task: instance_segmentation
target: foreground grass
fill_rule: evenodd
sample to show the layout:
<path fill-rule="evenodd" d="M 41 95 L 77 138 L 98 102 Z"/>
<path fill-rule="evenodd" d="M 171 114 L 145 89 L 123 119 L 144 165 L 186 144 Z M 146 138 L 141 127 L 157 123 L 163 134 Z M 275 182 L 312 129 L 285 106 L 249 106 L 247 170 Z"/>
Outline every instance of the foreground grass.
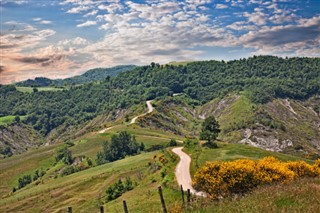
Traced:
<path fill-rule="evenodd" d="M 235 199 L 225 199 L 219 202 L 207 203 L 205 207 L 200 207 L 199 203 L 190 208 L 190 212 L 244 212 L 249 213 L 264 212 L 268 213 L 285 212 L 289 213 L 294 212 L 314 213 L 319 212 L 320 206 L 320 178 L 306 178 L 294 181 L 287 184 L 279 184 L 260 187 L 244 197 Z"/>

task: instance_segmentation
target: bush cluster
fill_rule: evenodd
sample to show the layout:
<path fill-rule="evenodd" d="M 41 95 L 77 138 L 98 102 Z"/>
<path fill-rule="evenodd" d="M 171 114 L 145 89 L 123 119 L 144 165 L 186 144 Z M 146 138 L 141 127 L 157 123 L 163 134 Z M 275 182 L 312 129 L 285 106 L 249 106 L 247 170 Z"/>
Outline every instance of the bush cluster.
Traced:
<path fill-rule="evenodd" d="M 273 157 L 266 157 L 257 161 L 247 159 L 243 159 L 227 162 L 208 162 L 196 172 L 193 182 L 194 187 L 198 190 L 206 192 L 210 198 L 216 199 L 236 194 L 243 194 L 260 185 L 275 183 L 286 183 L 300 177 L 313 177 L 320 176 L 320 159 L 317 160 L 313 166 L 303 161 L 299 161 L 295 162 L 291 161 L 287 162 L 283 162 Z"/>
<path fill-rule="evenodd" d="M 46 173 L 45 171 L 41 169 L 42 170 L 36 170 L 33 177 L 30 175 L 24 175 L 24 176 L 19 178 L 18 181 L 18 187 L 13 187 L 12 191 L 15 192 L 17 190 L 22 188 L 31 183 L 33 182 L 31 181 L 35 181 L 44 176 Z"/>
<path fill-rule="evenodd" d="M 113 135 L 109 144 L 106 140 L 103 144 L 103 151 L 97 153 L 97 157 L 96 162 L 98 166 L 107 162 L 111 162 L 125 158 L 127 156 L 139 154 L 140 152 L 145 147 L 143 143 L 139 144 L 136 140 L 135 136 L 126 131 L 122 131 L 117 135 Z"/>
<path fill-rule="evenodd" d="M 124 193 L 133 189 L 134 187 L 134 185 L 131 179 L 127 177 L 125 180 L 122 180 L 120 179 L 112 185 L 107 188 L 106 193 L 106 197 L 107 201 L 111 201 L 119 197 Z"/>

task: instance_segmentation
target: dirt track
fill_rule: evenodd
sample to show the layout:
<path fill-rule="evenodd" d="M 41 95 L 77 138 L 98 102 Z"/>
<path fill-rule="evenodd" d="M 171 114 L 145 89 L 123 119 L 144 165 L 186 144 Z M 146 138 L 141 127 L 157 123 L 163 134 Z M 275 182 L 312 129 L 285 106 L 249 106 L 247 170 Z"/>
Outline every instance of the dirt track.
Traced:
<path fill-rule="evenodd" d="M 171 150 L 180 157 L 180 160 L 175 170 L 175 174 L 178 184 L 182 186 L 184 190 L 190 189 L 190 192 L 195 195 L 200 196 L 206 197 L 205 193 L 196 191 L 192 186 L 192 181 L 190 173 L 190 169 L 191 159 L 189 155 L 182 151 L 183 147 L 178 147 Z"/>
<path fill-rule="evenodd" d="M 148 108 L 148 112 L 137 116 L 135 117 L 131 120 L 130 125 L 136 123 L 136 120 L 140 117 L 144 116 L 152 112 L 153 112 L 154 109 L 151 103 L 153 101 L 151 100 L 147 101 L 146 102 Z M 115 126 L 110 126 L 112 127 L 105 128 L 99 131 L 99 133 L 103 133 L 113 128 Z"/>
<path fill-rule="evenodd" d="M 137 118 L 144 116 L 152 112 L 153 112 L 154 109 L 151 103 L 152 100 L 148 100 L 150 101 L 146 101 L 147 106 L 148 108 L 148 112 L 137 116 L 132 119 L 130 123 L 130 124 L 134 124 L 136 122 Z"/>

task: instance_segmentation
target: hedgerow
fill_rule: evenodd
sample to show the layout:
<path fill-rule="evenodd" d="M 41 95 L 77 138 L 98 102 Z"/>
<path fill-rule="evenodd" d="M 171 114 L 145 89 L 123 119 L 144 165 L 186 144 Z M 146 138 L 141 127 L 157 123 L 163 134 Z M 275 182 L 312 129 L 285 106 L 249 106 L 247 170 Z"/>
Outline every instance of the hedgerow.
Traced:
<path fill-rule="evenodd" d="M 283 162 L 273 157 L 266 157 L 256 161 L 248 159 L 243 159 L 227 162 L 223 162 L 219 161 L 215 162 L 208 162 L 196 172 L 193 182 L 195 189 L 206 192 L 209 197 L 216 199 L 236 194 L 243 194 L 248 192 L 260 185 L 275 183 L 280 183 L 284 184 L 297 178 L 302 177 L 313 177 L 320 176 L 320 160 L 317 160 L 313 166 L 303 161 L 299 161 L 295 162 L 291 161 L 287 162 Z"/>

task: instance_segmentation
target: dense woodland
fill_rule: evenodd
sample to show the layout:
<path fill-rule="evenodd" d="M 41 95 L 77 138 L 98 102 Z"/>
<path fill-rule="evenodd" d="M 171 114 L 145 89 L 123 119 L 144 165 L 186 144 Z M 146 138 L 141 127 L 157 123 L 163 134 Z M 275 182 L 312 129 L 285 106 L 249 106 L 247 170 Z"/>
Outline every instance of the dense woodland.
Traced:
<path fill-rule="evenodd" d="M 80 86 L 72 86 L 68 89 L 53 92 L 47 91 L 42 91 L 30 93 L 25 93 L 17 91 L 14 85 L 0 85 L 0 116 L 13 115 L 28 115 L 27 119 L 22 122 L 30 124 L 43 135 L 47 135 L 52 130 L 61 125 L 76 125 L 86 122 L 107 111 L 128 107 L 146 100 L 172 95 L 176 93 L 184 93 L 194 100 L 192 104 L 201 105 L 215 98 L 223 96 L 231 92 L 247 91 L 252 101 L 256 103 L 265 103 L 275 98 L 306 99 L 315 95 L 320 95 L 320 58 L 282 58 L 270 56 L 255 56 L 250 58 L 231 61 L 211 61 L 193 62 L 184 66 L 162 65 L 152 63 L 148 66 L 137 67 L 131 71 L 123 72 L 115 77 L 108 76 L 98 82 L 84 84 Z"/>
<path fill-rule="evenodd" d="M 30 87 L 37 87 L 56 86 L 75 85 L 88 83 L 98 81 L 107 77 L 108 76 L 114 77 L 115 76 L 122 72 L 129 71 L 133 70 L 136 66 L 132 65 L 123 65 L 121 66 L 117 66 L 110 68 L 96 68 L 88 71 L 81 75 L 63 79 L 54 79 L 54 80 L 42 77 L 37 77 L 33 80 L 29 79 L 28 80 L 16 83 L 17 86 Z"/>

